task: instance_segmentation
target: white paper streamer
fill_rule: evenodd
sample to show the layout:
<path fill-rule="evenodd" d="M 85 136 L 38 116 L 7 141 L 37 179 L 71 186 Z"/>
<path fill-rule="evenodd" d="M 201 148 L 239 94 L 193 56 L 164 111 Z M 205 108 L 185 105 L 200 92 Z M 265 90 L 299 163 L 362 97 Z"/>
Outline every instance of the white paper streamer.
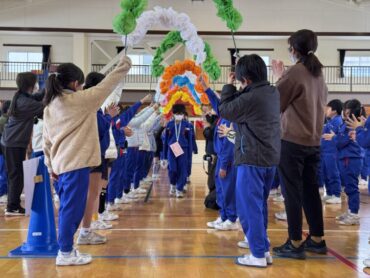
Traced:
<path fill-rule="evenodd" d="M 135 30 L 127 36 L 127 41 L 128 47 L 132 47 L 142 41 L 150 28 L 157 27 L 173 30 L 174 29 L 179 31 L 182 38 L 186 43 L 186 48 L 192 55 L 196 55 L 196 62 L 198 65 L 204 62 L 206 58 L 206 54 L 204 51 L 205 46 L 203 40 L 198 36 L 196 27 L 192 24 L 188 15 L 184 13 L 179 13 L 171 8 L 163 8 L 157 6 L 151 11 L 144 12 L 137 20 L 137 25 Z M 125 44 L 125 37 L 122 37 L 123 44 Z"/>

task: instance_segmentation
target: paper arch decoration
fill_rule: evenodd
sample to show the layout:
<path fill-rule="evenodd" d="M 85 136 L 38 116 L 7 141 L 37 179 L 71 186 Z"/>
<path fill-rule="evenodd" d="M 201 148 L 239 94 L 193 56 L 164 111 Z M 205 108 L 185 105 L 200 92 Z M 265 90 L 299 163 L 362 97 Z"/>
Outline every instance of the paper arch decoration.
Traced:
<path fill-rule="evenodd" d="M 196 57 L 196 64 L 202 64 L 206 58 L 206 54 L 204 50 L 205 46 L 203 41 L 197 33 L 196 27 L 192 24 L 188 15 L 184 13 L 179 13 L 171 8 L 164 8 L 156 6 L 153 10 L 144 12 L 137 20 L 135 30 L 127 36 L 127 45 L 131 47 L 141 42 L 150 28 L 159 27 L 179 31 L 181 37 L 185 42 L 186 47 L 189 52 Z M 122 40 L 125 44 L 125 39 L 123 36 Z"/>

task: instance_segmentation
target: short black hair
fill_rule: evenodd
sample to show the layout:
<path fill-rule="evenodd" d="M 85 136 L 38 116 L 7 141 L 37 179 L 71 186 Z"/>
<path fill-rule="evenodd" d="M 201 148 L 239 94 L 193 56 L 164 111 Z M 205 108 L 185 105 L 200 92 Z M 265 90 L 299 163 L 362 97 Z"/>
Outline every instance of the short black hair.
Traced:
<path fill-rule="evenodd" d="M 239 60 L 236 65 L 235 71 L 236 77 L 237 80 L 242 81 L 245 79 L 249 79 L 253 82 L 267 81 L 267 69 L 266 65 L 264 61 L 260 56 L 255 54 L 250 54 L 252 55 L 246 55 L 239 59 Z"/>
<path fill-rule="evenodd" d="M 329 107 L 339 115 L 341 115 L 343 109 L 343 105 L 342 101 L 338 99 L 333 99 L 335 100 L 331 100 L 327 105 Z"/>

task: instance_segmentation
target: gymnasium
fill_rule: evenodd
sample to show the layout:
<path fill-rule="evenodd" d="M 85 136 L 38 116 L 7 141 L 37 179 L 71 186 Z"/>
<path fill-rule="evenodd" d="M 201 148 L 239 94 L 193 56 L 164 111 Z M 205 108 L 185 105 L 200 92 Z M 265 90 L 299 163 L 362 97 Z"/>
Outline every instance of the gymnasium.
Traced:
<path fill-rule="evenodd" d="M 16 0 L 0 0 L 0 277 L 344 277 L 370 277 L 370 0 Z"/>

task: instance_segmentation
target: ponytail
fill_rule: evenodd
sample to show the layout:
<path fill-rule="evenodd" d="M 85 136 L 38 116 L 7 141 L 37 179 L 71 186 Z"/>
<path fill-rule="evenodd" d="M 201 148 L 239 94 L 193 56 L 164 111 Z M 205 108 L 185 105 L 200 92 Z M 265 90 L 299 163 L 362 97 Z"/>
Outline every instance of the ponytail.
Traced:
<path fill-rule="evenodd" d="M 50 104 L 55 98 L 62 96 L 63 90 L 68 89 L 71 82 L 77 81 L 80 85 L 84 83 L 84 75 L 81 69 L 75 65 L 71 63 L 65 63 L 58 66 L 56 73 L 51 74 L 48 78 L 46 84 L 46 91 L 44 99 L 44 105 L 46 106 Z"/>
<path fill-rule="evenodd" d="M 9 110 L 8 112 L 9 116 L 16 116 L 16 109 L 17 101 L 19 97 L 22 93 L 28 93 L 32 92 L 35 86 L 37 81 L 37 77 L 34 73 L 30 72 L 22 72 L 17 75 L 16 80 L 17 87 L 18 89 L 13 98 L 10 105 Z"/>
<path fill-rule="evenodd" d="M 322 64 L 314 53 L 316 52 L 318 45 L 317 36 L 313 31 L 304 29 L 296 32 L 289 37 L 288 42 L 290 45 L 296 52 L 299 60 L 314 77 L 318 77 L 318 76 L 322 75 L 322 70 L 323 66 Z"/>

